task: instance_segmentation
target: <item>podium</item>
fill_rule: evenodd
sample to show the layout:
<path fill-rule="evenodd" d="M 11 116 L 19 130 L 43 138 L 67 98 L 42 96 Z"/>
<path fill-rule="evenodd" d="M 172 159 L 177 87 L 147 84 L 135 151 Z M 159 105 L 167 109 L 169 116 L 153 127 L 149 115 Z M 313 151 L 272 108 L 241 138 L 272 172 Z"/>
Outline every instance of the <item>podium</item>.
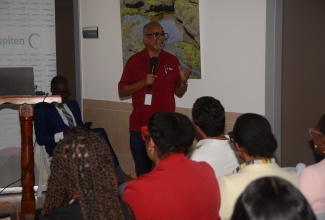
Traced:
<path fill-rule="evenodd" d="M 5 103 L 10 104 L 19 105 L 19 113 L 21 133 L 21 180 L 22 188 L 21 211 L 21 219 L 34 219 L 34 216 L 36 208 L 35 197 L 33 188 L 35 180 L 34 171 L 33 146 L 33 120 L 34 112 L 33 105 L 42 102 L 52 103 L 53 102 L 61 103 L 62 101 L 61 96 L 57 95 L 53 96 L 0 96 L 0 105 Z"/>

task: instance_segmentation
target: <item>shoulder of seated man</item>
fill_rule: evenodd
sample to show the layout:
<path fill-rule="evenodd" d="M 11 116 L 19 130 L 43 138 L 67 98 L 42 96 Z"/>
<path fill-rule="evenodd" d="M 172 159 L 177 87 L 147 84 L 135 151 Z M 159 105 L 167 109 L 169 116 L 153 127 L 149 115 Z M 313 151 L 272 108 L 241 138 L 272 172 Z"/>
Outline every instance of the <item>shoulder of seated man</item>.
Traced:
<path fill-rule="evenodd" d="M 40 102 L 40 103 L 35 104 L 34 108 L 44 108 L 52 106 L 51 105 L 51 103 L 44 102 Z"/>

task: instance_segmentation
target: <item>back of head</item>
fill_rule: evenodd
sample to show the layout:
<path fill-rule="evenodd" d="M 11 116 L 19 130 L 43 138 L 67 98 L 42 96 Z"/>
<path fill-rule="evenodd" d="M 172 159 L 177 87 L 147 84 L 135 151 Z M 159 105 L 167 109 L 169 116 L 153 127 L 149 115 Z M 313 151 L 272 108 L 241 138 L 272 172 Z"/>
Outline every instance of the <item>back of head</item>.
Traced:
<path fill-rule="evenodd" d="M 282 178 L 274 177 L 265 177 L 256 180 L 250 184 L 240 196 L 236 203 L 231 220 L 250 220 L 254 219 L 265 220 L 276 220 L 280 219 L 291 220 L 316 220 L 312 210 L 307 201 L 298 189 L 297 189 L 290 183 Z"/>
<path fill-rule="evenodd" d="M 240 147 L 244 147 L 248 155 L 256 157 L 256 156 L 269 157 L 273 157 L 274 152 L 277 148 L 277 142 L 274 136 L 270 125 L 266 118 L 260 115 L 252 113 L 247 113 L 238 117 L 235 123 L 233 131 L 234 141 L 237 142 Z"/>
<path fill-rule="evenodd" d="M 192 124 L 189 118 L 184 115 L 179 113 L 169 112 L 161 112 L 155 114 L 150 118 L 149 123 L 149 131 L 150 135 L 154 142 L 157 146 L 159 148 L 160 158 L 162 158 L 172 153 L 183 152 L 186 154 L 188 150 L 191 146 L 193 142 L 195 136 L 195 132 Z"/>
<path fill-rule="evenodd" d="M 51 88 L 54 89 L 59 85 L 57 84 L 68 84 L 68 83 L 67 79 L 63 76 L 62 75 L 58 75 L 54 77 L 51 81 Z"/>
<path fill-rule="evenodd" d="M 84 129 L 77 129 L 71 131 L 65 138 L 58 143 L 54 150 L 53 157 L 51 164 L 51 174 L 49 178 L 47 195 L 42 214 L 47 214 L 53 209 L 68 204 L 75 193 L 79 201 L 84 219 L 113 219 L 120 218 L 122 214 L 117 191 L 117 183 L 114 172 L 113 161 L 109 149 L 104 140 L 100 135 Z"/>
<path fill-rule="evenodd" d="M 224 108 L 220 102 L 214 98 L 207 96 L 203 96 L 205 97 L 198 98 L 195 102 L 193 106 L 192 113 L 192 117 L 195 124 L 204 132 L 206 136 L 211 137 L 216 137 L 223 134 L 224 133 L 225 121 L 225 113 Z"/>

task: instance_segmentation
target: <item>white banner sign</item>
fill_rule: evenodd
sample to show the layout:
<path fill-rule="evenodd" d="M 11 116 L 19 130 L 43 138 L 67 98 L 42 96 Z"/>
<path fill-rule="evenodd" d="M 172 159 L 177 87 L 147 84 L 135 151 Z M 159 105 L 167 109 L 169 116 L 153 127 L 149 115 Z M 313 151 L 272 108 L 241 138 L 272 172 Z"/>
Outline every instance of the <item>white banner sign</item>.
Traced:
<path fill-rule="evenodd" d="M 55 4 L 54 0 L 0 0 L 0 67 L 33 67 L 34 73 L 34 81 L 37 91 L 50 92 L 50 81 L 56 74 L 56 55 L 55 32 Z M 0 159 L 4 159 L 5 155 L 1 154 L 1 151 L 9 147 L 21 147 L 19 118 L 17 110 L 7 109 L 0 105 Z M 0 187 L 2 185 L 0 180 Z"/>

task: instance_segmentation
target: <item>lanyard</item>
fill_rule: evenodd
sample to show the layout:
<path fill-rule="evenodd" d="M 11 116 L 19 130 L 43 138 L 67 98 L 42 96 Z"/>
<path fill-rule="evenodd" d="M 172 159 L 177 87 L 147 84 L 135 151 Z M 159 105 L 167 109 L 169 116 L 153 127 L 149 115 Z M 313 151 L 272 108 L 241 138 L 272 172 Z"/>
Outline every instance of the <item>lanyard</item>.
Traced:
<path fill-rule="evenodd" d="M 276 162 L 275 158 L 269 158 L 267 159 L 263 159 L 253 160 L 243 163 L 238 166 L 234 172 L 235 173 L 249 165 L 254 164 L 265 164 L 276 163 Z"/>

